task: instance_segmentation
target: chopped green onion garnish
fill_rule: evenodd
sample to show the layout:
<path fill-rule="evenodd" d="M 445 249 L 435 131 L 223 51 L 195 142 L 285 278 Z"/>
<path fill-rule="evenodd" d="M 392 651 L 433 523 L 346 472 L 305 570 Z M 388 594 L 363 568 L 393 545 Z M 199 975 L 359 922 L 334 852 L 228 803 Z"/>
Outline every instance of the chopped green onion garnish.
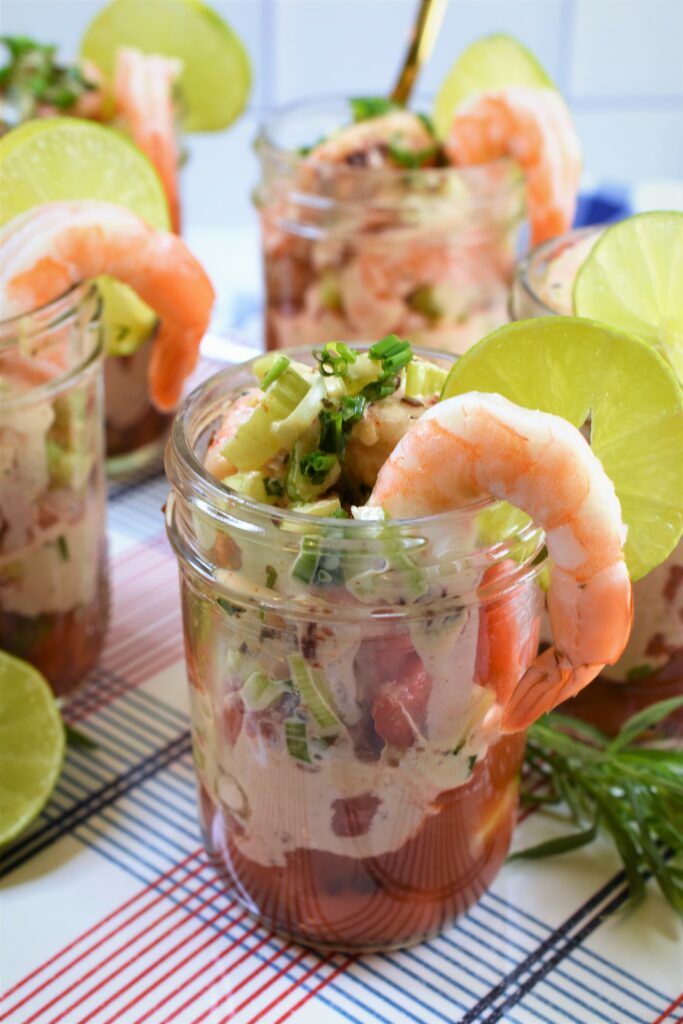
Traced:
<path fill-rule="evenodd" d="M 388 155 L 399 165 L 407 169 L 418 169 L 422 167 L 436 156 L 440 148 L 436 145 L 417 151 L 401 146 L 398 141 L 388 142 L 387 149 Z"/>
<path fill-rule="evenodd" d="M 69 549 L 67 540 L 64 535 L 60 535 L 57 539 L 57 545 L 61 559 L 65 562 L 69 560 Z"/>
<path fill-rule="evenodd" d="M 296 718 L 290 718 L 285 720 L 285 732 L 287 749 L 290 755 L 296 759 L 308 764 L 312 763 L 309 752 L 306 731 L 306 724 L 302 721 Z"/>
<path fill-rule="evenodd" d="M 241 608 L 231 603 L 223 598 L 217 598 L 217 603 L 228 615 L 233 616 L 237 615 L 241 612 Z"/>
<path fill-rule="evenodd" d="M 284 487 L 281 481 L 277 479 L 264 476 L 263 481 L 265 492 L 269 497 L 281 497 L 284 493 Z"/>
<path fill-rule="evenodd" d="M 403 341 L 397 335 L 392 334 L 371 346 L 368 352 L 371 359 L 377 360 L 381 360 L 402 350 L 410 347 L 409 342 Z"/>
<path fill-rule="evenodd" d="M 277 580 L 278 573 L 273 566 L 267 565 L 265 569 L 266 575 L 266 585 L 270 590 L 274 587 Z"/>
<path fill-rule="evenodd" d="M 302 456 L 299 462 L 299 467 L 302 475 L 316 485 L 323 484 L 330 472 L 337 463 L 337 456 L 332 454 L 318 450 Z"/>
<path fill-rule="evenodd" d="M 349 99 L 349 102 L 354 120 L 356 123 L 383 115 L 402 108 L 396 102 L 384 97 L 357 97 Z"/>
<path fill-rule="evenodd" d="M 290 360 L 285 356 L 279 356 L 266 374 L 261 383 L 261 388 L 265 391 L 267 387 L 280 377 L 288 367 L 290 364 Z"/>
<path fill-rule="evenodd" d="M 302 702 L 308 710 L 324 735 L 336 735 L 339 731 L 341 724 L 340 720 L 334 708 L 334 703 L 326 680 L 323 672 L 317 669 L 311 668 L 300 654 L 291 654 L 288 659 L 294 686 L 299 695 Z"/>
<path fill-rule="evenodd" d="M 344 424 L 352 425 L 363 417 L 367 404 L 365 397 L 361 394 L 356 396 L 345 396 L 341 401 L 341 411 Z"/>

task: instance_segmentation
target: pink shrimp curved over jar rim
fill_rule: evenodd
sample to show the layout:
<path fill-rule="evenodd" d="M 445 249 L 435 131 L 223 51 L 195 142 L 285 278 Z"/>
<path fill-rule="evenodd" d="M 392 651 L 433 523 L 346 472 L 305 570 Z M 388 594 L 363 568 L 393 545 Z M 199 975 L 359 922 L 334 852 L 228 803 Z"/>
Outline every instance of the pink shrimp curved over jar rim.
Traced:
<path fill-rule="evenodd" d="M 586 686 L 607 664 L 615 664 L 628 641 L 632 620 L 632 589 L 622 550 L 627 536 L 614 486 L 578 429 L 558 416 L 522 408 L 499 395 L 471 393 L 445 400 L 426 412 L 408 431 L 381 469 L 368 504 L 382 507 L 393 517 L 412 517 L 453 510 L 486 496 L 503 499 L 526 512 L 544 532 L 551 565 L 547 599 L 554 645 L 536 658 L 510 693 L 503 707 L 497 707 L 490 723 L 505 733 L 525 729 L 536 719 Z"/>
<path fill-rule="evenodd" d="M 7 223 L 0 231 L 0 307 L 3 317 L 20 316 L 60 296 L 78 282 L 107 274 L 129 285 L 160 317 L 160 326 L 155 338 L 148 371 L 150 399 L 160 411 L 172 411 L 179 399 L 183 382 L 196 365 L 201 339 L 208 326 L 215 296 L 213 286 L 198 260 L 178 236 L 153 229 L 133 212 L 105 201 L 88 200 L 52 203 L 30 209 Z"/>
<path fill-rule="evenodd" d="M 536 245 L 547 239 L 566 232 L 571 226 L 575 213 L 582 162 L 580 142 L 566 103 L 555 90 L 519 86 L 481 93 L 463 104 L 455 113 L 445 149 L 450 160 L 459 167 L 480 164 L 508 155 L 516 159 L 525 173 L 528 211 L 532 230 L 532 244 Z"/>
<path fill-rule="evenodd" d="M 149 159 L 157 171 L 167 197 L 173 230 L 178 234 L 181 224 L 179 188 L 179 155 L 176 135 L 173 90 L 183 64 L 178 60 L 155 54 L 148 55 L 133 47 L 121 47 L 116 52 L 116 63 L 114 81 L 114 93 L 117 113 L 125 119 L 133 140 Z"/>

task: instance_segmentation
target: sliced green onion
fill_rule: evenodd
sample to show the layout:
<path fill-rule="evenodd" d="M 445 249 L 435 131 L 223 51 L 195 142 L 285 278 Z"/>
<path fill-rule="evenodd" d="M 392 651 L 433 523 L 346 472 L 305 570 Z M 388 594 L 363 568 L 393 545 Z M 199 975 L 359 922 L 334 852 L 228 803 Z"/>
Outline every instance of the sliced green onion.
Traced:
<path fill-rule="evenodd" d="M 321 451 L 331 453 L 335 455 L 342 455 L 344 448 L 343 419 L 342 411 L 338 410 L 333 412 L 323 410 L 320 414 L 321 431 L 319 445 Z"/>
<path fill-rule="evenodd" d="M 292 447 L 320 413 L 326 395 L 324 381 L 318 378 L 297 405 L 287 417 L 272 423 L 271 428 L 272 435 L 277 439 L 280 447 L 287 449 Z"/>
<path fill-rule="evenodd" d="M 339 512 L 342 511 L 338 496 L 309 503 L 296 503 L 292 505 L 292 510 L 301 513 L 322 518 L 337 517 Z"/>
<path fill-rule="evenodd" d="M 388 155 L 400 166 L 412 170 L 421 168 L 428 162 L 432 160 L 439 152 L 439 147 L 435 145 L 416 151 L 402 146 L 398 140 L 400 137 L 396 135 L 396 141 L 390 141 L 387 146 Z"/>
<path fill-rule="evenodd" d="M 385 97 L 356 97 L 349 100 L 353 118 L 356 123 L 384 115 L 393 111 L 402 109 L 399 104 Z"/>
<path fill-rule="evenodd" d="M 287 750 L 292 757 L 304 763 L 311 764 L 312 762 L 309 752 L 307 737 L 306 723 L 296 718 L 290 718 L 285 720 L 285 733 Z"/>
<path fill-rule="evenodd" d="M 261 383 L 261 387 L 264 391 L 283 374 L 290 364 L 290 360 L 285 356 L 279 356 L 275 361 L 264 377 Z"/>
<path fill-rule="evenodd" d="M 395 354 L 406 348 L 410 347 L 408 342 L 404 341 L 394 334 L 393 334 L 372 345 L 368 351 L 370 358 L 374 360 L 382 360 L 387 357 Z"/>
<path fill-rule="evenodd" d="M 317 538 L 305 537 L 302 540 L 300 552 L 292 566 L 291 575 L 306 584 L 312 584 L 316 571 L 319 558 L 319 545 Z"/>
<path fill-rule="evenodd" d="M 405 397 L 426 397 L 440 394 L 447 375 L 446 370 L 432 363 L 418 359 L 409 364 L 406 371 L 405 386 Z"/>
<path fill-rule="evenodd" d="M 239 693 L 248 710 L 257 712 L 264 710 L 276 701 L 288 689 L 282 680 L 272 680 L 263 673 L 256 671 L 251 673 L 243 685 Z"/>
<path fill-rule="evenodd" d="M 327 452 L 316 450 L 302 456 L 299 461 L 299 467 L 303 476 L 315 485 L 319 485 L 324 483 L 332 470 L 338 463 L 337 456 Z"/>
<path fill-rule="evenodd" d="M 272 565 L 268 565 L 265 567 L 266 581 L 266 588 L 273 589 L 277 581 L 278 574 L 276 569 Z"/>
<path fill-rule="evenodd" d="M 342 420 L 344 424 L 352 425 L 363 417 L 367 404 L 365 397 L 361 394 L 354 396 L 345 396 L 341 401 L 341 408 Z"/>
<path fill-rule="evenodd" d="M 66 537 L 63 535 L 58 536 L 56 541 L 60 556 L 63 562 L 69 561 L 70 556 L 68 544 Z"/>
<path fill-rule="evenodd" d="M 324 673 L 318 669 L 311 668 L 300 654 L 291 654 L 288 659 L 294 687 L 298 693 L 302 702 L 308 710 L 320 729 L 323 735 L 336 735 L 339 731 L 341 722 L 334 708 L 334 703 Z"/>
<path fill-rule="evenodd" d="M 284 494 L 284 486 L 282 482 L 275 478 L 267 477 L 263 477 L 263 482 L 266 494 L 270 497 L 282 497 Z"/>
<path fill-rule="evenodd" d="M 275 500 L 275 496 L 271 495 L 266 487 L 264 477 L 257 471 L 251 471 L 234 474 L 224 478 L 222 482 L 228 488 L 238 493 L 264 503 L 272 504 Z"/>
<path fill-rule="evenodd" d="M 278 378 L 267 390 L 247 421 L 238 428 L 234 436 L 226 443 L 220 453 L 240 471 L 256 470 L 263 466 L 286 445 L 285 440 L 276 435 L 271 428 L 273 424 L 285 421 L 302 401 L 311 389 L 309 382 L 290 366 Z"/>

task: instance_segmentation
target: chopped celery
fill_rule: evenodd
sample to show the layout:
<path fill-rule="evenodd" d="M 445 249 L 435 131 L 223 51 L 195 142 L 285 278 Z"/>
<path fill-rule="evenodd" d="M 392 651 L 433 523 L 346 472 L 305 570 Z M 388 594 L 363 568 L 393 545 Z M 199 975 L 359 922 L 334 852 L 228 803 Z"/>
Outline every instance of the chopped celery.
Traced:
<path fill-rule="evenodd" d="M 338 497 L 325 498 L 316 502 L 304 503 L 293 503 L 292 510 L 309 515 L 324 518 L 334 517 L 337 513 L 341 511 L 341 505 Z"/>
<path fill-rule="evenodd" d="M 261 468 L 285 446 L 283 439 L 275 435 L 271 429 L 274 423 L 285 420 L 292 413 L 307 394 L 312 386 L 296 370 L 289 366 L 268 389 L 247 421 L 239 426 L 235 434 L 223 447 L 221 454 L 240 471 L 247 471 Z"/>
<path fill-rule="evenodd" d="M 326 393 L 324 380 L 319 377 L 296 406 L 287 417 L 271 424 L 271 432 L 278 442 L 281 448 L 289 449 L 303 434 L 317 417 L 322 409 Z"/>
<path fill-rule="evenodd" d="M 343 573 L 341 567 L 341 559 L 339 555 L 321 552 L 319 537 L 306 536 L 302 539 L 300 553 L 297 557 L 291 569 L 291 576 L 309 585 L 325 586 L 330 584 L 339 585 L 343 582 Z"/>
<path fill-rule="evenodd" d="M 285 720 L 285 728 L 286 744 L 289 754 L 297 760 L 301 761 L 308 764 L 312 763 L 308 747 L 306 723 L 296 718 L 289 718 Z"/>
<path fill-rule="evenodd" d="M 71 486 L 77 474 L 79 463 L 83 461 L 83 457 L 78 453 L 68 450 L 52 437 L 48 436 L 46 440 L 47 462 L 51 488 L 62 488 Z"/>
<path fill-rule="evenodd" d="M 302 702 L 308 710 L 320 729 L 323 735 L 336 735 L 339 731 L 341 724 L 339 717 L 334 709 L 334 705 L 324 673 L 320 670 L 309 667 L 303 657 L 299 654 L 291 654 L 288 659 L 294 686 L 299 695 Z"/>
<path fill-rule="evenodd" d="M 237 473 L 224 478 L 222 482 L 225 486 L 234 491 L 261 502 L 272 504 L 277 500 L 277 496 L 272 494 L 270 489 L 266 484 L 264 477 L 257 471 Z"/>
<path fill-rule="evenodd" d="M 414 397 L 424 397 L 440 394 L 444 384 L 447 374 L 446 370 L 432 363 L 419 359 L 415 359 L 406 367 L 405 396 L 409 398 Z"/>
<path fill-rule="evenodd" d="M 284 680 L 272 680 L 261 672 L 254 671 L 249 676 L 240 690 L 240 695 L 248 710 L 257 712 L 264 710 L 276 701 L 288 688 Z"/>

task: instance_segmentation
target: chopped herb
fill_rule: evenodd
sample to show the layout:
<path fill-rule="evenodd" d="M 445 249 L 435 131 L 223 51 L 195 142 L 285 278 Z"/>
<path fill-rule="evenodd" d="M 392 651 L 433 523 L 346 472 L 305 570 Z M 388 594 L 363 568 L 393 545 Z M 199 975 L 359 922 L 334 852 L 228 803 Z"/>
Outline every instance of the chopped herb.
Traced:
<path fill-rule="evenodd" d="M 319 416 L 321 428 L 319 447 L 322 452 L 331 453 L 338 456 L 342 456 L 345 443 L 343 427 L 343 418 L 341 410 L 331 412 L 323 410 Z"/>
<path fill-rule="evenodd" d="M 64 535 L 60 535 L 56 541 L 60 556 L 63 562 L 69 561 L 70 556 L 69 551 L 68 543 L 66 538 Z"/>
<path fill-rule="evenodd" d="M 421 168 L 434 159 L 438 153 L 439 147 L 436 145 L 417 151 L 406 148 L 402 146 L 396 141 L 390 141 L 387 146 L 387 150 L 388 154 L 395 163 L 406 169 L 413 170 Z"/>
<path fill-rule="evenodd" d="M 636 681 L 652 675 L 655 670 L 652 666 L 645 664 L 641 664 L 633 667 L 627 671 L 626 676 L 627 682 Z"/>
<path fill-rule="evenodd" d="M 424 113 L 418 112 L 416 116 L 417 116 L 427 131 L 432 137 L 436 139 L 437 137 L 435 126 L 432 119 L 428 115 Z"/>
<path fill-rule="evenodd" d="M 217 603 L 228 615 L 232 616 L 239 615 L 241 611 L 240 607 L 233 604 L 223 598 L 218 598 Z"/>
<path fill-rule="evenodd" d="M 472 774 L 474 768 L 477 761 L 477 755 L 473 755 L 468 758 L 468 776 Z"/>
<path fill-rule="evenodd" d="M 61 66 L 56 60 L 56 46 L 38 43 L 25 36 L 2 36 L 0 41 L 4 43 L 9 53 L 9 61 L 0 71 L 0 88 L 17 106 L 20 117 L 26 119 L 35 116 L 40 105 L 49 105 L 66 111 L 74 106 L 84 93 L 98 88 L 97 84 L 88 80 L 77 66 Z"/>
<path fill-rule="evenodd" d="M 305 478 L 315 485 L 323 484 L 330 472 L 337 462 L 336 455 L 318 450 L 316 450 L 301 457 L 299 464 L 300 471 Z"/>
<path fill-rule="evenodd" d="M 629 890 L 630 903 L 644 898 L 647 878 L 653 876 L 666 900 L 683 914 L 683 873 L 679 865 L 683 849 L 683 757 L 680 750 L 663 741 L 643 743 L 644 736 L 653 728 L 664 725 L 665 718 L 683 707 L 683 696 L 653 704 L 630 718 L 612 740 L 594 726 L 555 712 L 545 716 L 530 727 L 525 758 L 536 779 L 540 775 L 545 784 L 542 794 L 527 789 L 523 798 L 529 806 L 553 804 L 566 807 L 566 821 L 577 829 L 563 837 L 515 853 L 514 858 L 537 858 L 559 854 L 588 844 L 600 831 L 610 836 L 621 859 Z"/>
<path fill-rule="evenodd" d="M 265 570 L 266 572 L 266 585 L 269 589 L 273 589 L 277 580 L 278 573 L 273 566 L 267 565 Z"/>
<path fill-rule="evenodd" d="M 452 752 L 453 756 L 457 756 L 464 747 L 465 745 L 465 740 L 462 740 L 453 750 Z"/>
<path fill-rule="evenodd" d="M 367 399 L 361 394 L 356 396 L 347 396 L 343 397 L 340 404 L 341 408 L 342 418 L 345 425 L 349 424 L 351 425 L 360 420 L 363 416 L 367 405 Z"/>
<path fill-rule="evenodd" d="M 378 401 L 393 394 L 399 387 L 400 381 L 400 377 L 395 377 L 390 380 L 383 380 L 371 382 L 364 387 L 361 393 L 364 398 L 369 402 L 373 402 Z"/>
<path fill-rule="evenodd" d="M 402 109 L 400 105 L 390 99 L 383 97 L 356 97 L 349 100 L 353 117 L 355 123 L 385 115 L 393 111 Z"/>
<path fill-rule="evenodd" d="M 318 361 L 320 374 L 325 377 L 337 376 L 343 379 L 347 374 L 348 366 L 357 360 L 357 352 L 340 342 L 327 343 L 322 349 L 313 351 L 314 358 Z"/>
<path fill-rule="evenodd" d="M 382 362 L 382 377 L 380 381 L 399 372 L 412 360 L 413 354 L 410 342 L 402 340 L 395 335 L 389 335 L 372 346 L 368 352 L 369 358 Z"/>
<path fill-rule="evenodd" d="M 290 364 L 290 360 L 285 356 L 281 356 L 276 359 L 269 371 L 264 377 L 261 383 L 261 389 L 266 390 L 270 384 L 271 384 L 283 374 Z"/>
<path fill-rule="evenodd" d="M 284 488 L 282 482 L 274 478 L 264 477 L 263 480 L 264 488 L 267 495 L 271 497 L 281 497 L 284 493 Z"/>
<path fill-rule="evenodd" d="M 330 518 L 337 519 L 347 519 L 351 518 L 350 514 L 343 508 L 340 508 L 334 511 L 330 517 Z"/>

